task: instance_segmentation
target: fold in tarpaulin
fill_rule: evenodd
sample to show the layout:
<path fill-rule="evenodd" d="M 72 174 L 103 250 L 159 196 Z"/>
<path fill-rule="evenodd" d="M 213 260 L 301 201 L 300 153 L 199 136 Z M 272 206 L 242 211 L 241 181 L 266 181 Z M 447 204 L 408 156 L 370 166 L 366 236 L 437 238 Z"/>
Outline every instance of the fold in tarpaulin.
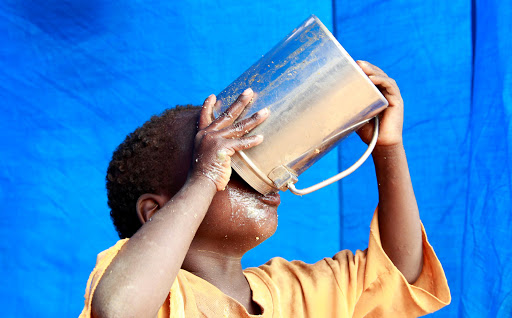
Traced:
<path fill-rule="evenodd" d="M 465 317 L 512 317 L 512 167 L 512 2 L 494 1 L 476 1 L 474 20 L 474 65 L 471 116 L 469 126 L 469 167 L 468 190 L 466 194 L 467 206 L 465 217 L 463 241 L 461 297 L 459 307 L 459 315 Z"/>
<path fill-rule="evenodd" d="M 512 317 L 512 248 L 510 243 L 512 227 L 511 153 L 512 137 L 512 18 L 512 3 L 500 1 L 455 1 L 432 4 L 424 1 L 335 1 L 335 24 L 336 34 L 341 43 L 356 58 L 369 60 L 380 66 L 398 81 L 405 103 L 404 140 L 422 219 L 435 249 L 445 269 L 453 297 L 451 305 L 432 315 L 434 317 Z M 358 231 L 367 221 L 367 217 L 360 212 L 371 207 L 372 202 L 365 201 L 363 193 L 374 187 L 362 179 L 344 181 L 340 196 L 343 219 L 342 234 L 342 245 L 354 248 L 363 244 L 366 238 Z M 348 165 L 358 145 L 354 142 L 341 147 L 339 153 L 343 166 Z M 369 164 L 364 171 L 369 179 L 374 173 Z"/>
<path fill-rule="evenodd" d="M 177 104 L 200 103 L 210 94 L 219 92 L 309 15 L 314 13 L 331 29 L 353 58 L 367 60 L 383 68 L 400 86 L 406 106 L 404 140 L 421 214 L 429 239 L 445 269 L 452 293 L 453 303 L 432 317 L 510 317 L 512 309 L 511 191 L 512 37 L 512 4 L 501 1 L 457 1 L 430 3 L 423 1 L 297 1 L 265 2 L 200 0 L 192 2 L 159 1 L 51 0 L 9 0 L 0 2 L 0 149 L 0 192 L 4 213 L 0 221 L 0 272 L 5 279 L 0 294 L 4 317 L 70 317 L 80 314 L 87 277 L 94 266 L 97 253 L 111 246 L 118 239 L 110 222 L 104 186 L 105 172 L 113 150 L 132 130 L 154 114 Z M 340 248 L 365 249 L 370 221 L 378 200 L 373 165 L 369 162 L 342 182 L 301 198 L 285 193 L 279 216 L 280 226 L 275 236 L 243 258 L 244 266 L 259 265 L 276 256 L 313 262 L 336 253 Z M 313 184 L 351 164 L 365 149 L 357 137 L 350 138 L 301 176 L 299 186 Z"/>

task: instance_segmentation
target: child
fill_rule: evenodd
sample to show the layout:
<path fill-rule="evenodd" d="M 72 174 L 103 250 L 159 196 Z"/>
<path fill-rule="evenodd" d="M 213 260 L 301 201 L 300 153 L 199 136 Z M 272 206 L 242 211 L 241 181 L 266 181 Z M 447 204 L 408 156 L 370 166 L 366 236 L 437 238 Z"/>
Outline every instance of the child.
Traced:
<path fill-rule="evenodd" d="M 212 110 L 216 100 L 214 94 L 207 98 L 201 108 L 181 107 L 164 112 L 160 117 L 154 117 L 133 133 L 116 150 L 108 170 L 107 186 L 112 218 L 122 240 L 114 246 L 98 255 L 97 264 L 87 283 L 84 308 L 81 317 L 249 317 L 253 315 L 260 317 L 414 317 L 438 310 L 450 302 L 450 294 L 442 268 L 427 240 L 421 225 L 402 142 L 403 103 L 396 83 L 377 67 L 359 60 L 359 65 L 389 101 L 389 107 L 382 113 L 380 133 L 373 155 L 378 183 L 379 205 L 372 222 L 368 250 L 355 252 L 342 251 L 313 265 L 276 258 L 257 268 L 242 269 L 240 261 L 244 253 L 256 246 L 274 233 L 277 226 L 277 210 L 280 200 L 278 192 L 264 196 L 256 192 L 235 174 L 231 175 L 230 158 L 236 151 L 253 147 L 264 141 L 262 136 L 244 136 L 270 116 L 265 109 L 242 121 L 234 123 L 254 95 L 248 88 L 224 114 L 213 120 Z M 369 143 L 374 126 L 367 124 L 358 131 L 362 141 Z"/>

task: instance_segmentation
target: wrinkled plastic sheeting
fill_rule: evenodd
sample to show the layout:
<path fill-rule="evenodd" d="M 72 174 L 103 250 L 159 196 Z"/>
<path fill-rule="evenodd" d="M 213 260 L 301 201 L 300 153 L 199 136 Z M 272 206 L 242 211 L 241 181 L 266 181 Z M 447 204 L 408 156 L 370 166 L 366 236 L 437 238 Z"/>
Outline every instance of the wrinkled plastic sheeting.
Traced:
<path fill-rule="evenodd" d="M 398 82 L 405 102 L 404 141 L 420 212 L 429 239 L 444 267 L 452 295 L 452 304 L 433 314 L 432 317 L 512 317 L 512 249 L 510 243 L 512 224 L 511 197 L 512 95 L 512 22 L 512 3 L 501 1 L 456 1 L 431 3 L 423 1 L 369 1 L 335 1 L 335 27 L 338 40 L 354 58 L 367 60 L 379 66 Z M 367 163 L 351 177 L 344 179 L 341 188 L 342 246 L 354 249 L 367 243 L 366 233 L 356 230 L 368 223 L 369 216 L 365 212 L 377 203 L 376 195 L 368 197 L 367 193 L 375 193 L 376 185 L 372 164 Z M 354 159 L 355 153 L 362 152 L 359 140 L 354 138 L 341 145 L 339 155 L 343 166 L 348 166 Z"/>
<path fill-rule="evenodd" d="M 464 244 L 462 252 L 462 275 L 461 296 L 459 312 L 461 317 L 496 317 L 503 318 L 512 316 L 512 213 L 512 50 L 512 2 L 495 1 L 476 1 L 475 26 L 474 85 L 470 125 L 470 161 L 466 211 L 464 227 Z"/>
<path fill-rule="evenodd" d="M 94 266 L 97 254 L 115 243 L 118 238 L 111 223 L 106 202 L 105 174 L 112 152 L 125 136 L 153 115 L 177 104 L 200 104 L 210 94 L 219 92 L 283 37 L 313 12 L 328 25 L 332 25 L 331 3 L 323 1 L 284 1 L 264 4 L 252 1 L 182 1 L 32 0 L 0 1 L 0 122 L 2 158 L 0 162 L 0 183 L 4 214 L 0 221 L 0 270 L 3 277 L 0 295 L 4 317 L 77 317 L 83 306 L 83 297 L 88 277 Z M 258 265 L 277 255 L 311 261 L 333 255 L 339 248 L 338 211 L 337 189 L 332 187 L 328 201 L 325 193 L 309 199 L 283 204 L 278 234 L 244 259 L 245 265 Z M 332 156 L 319 166 L 320 171 L 337 166 L 337 156 Z M 313 199 L 320 199 L 326 212 L 317 218 Z"/>
<path fill-rule="evenodd" d="M 512 281 L 510 235 L 511 223 L 510 206 L 512 82 L 511 4 L 503 1 L 474 1 L 473 16 L 471 1 L 430 2 L 418 1 L 283 1 L 274 3 L 239 1 L 148 1 L 64 0 L 60 1 L 10 0 L 0 2 L 0 120 L 2 159 L 0 163 L 0 194 L 5 214 L 0 220 L 0 271 L 4 279 L 0 295 L 6 317 L 42 317 L 77 316 L 82 307 L 86 280 L 94 265 L 96 254 L 114 244 L 117 238 L 108 216 L 104 186 L 105 171 L 112 152 L 128 133 L 165 107 L 188 103 L 199 104 L 208 94 L 219 92 L 312 12 L 329 27 L 334 24 L 337 38 L 354 58 L 372 61 L 397 80 L 406 104 L 404 139 L 415 189 L 426 231 L 446 271 L 453 298 L 452 304 L 432 317 L 510 317 Z M 367 245 L 369 220 L 378 201 L 373 167 L 370 161 L 343 182 L 301 198 L 285 193 L 280 211 L 280 225 L 276 235 L 243 259 L 245 266 L 259 264 L 276 255 L 312 262 L 335 253 L 339 248 L 362 249 Z M 344 142 L 338 153 L 331 153 L 300 177 L 301 185 L 313 184 L 334 173 L 352 163 L 365 149 L 355 136 Z"/>

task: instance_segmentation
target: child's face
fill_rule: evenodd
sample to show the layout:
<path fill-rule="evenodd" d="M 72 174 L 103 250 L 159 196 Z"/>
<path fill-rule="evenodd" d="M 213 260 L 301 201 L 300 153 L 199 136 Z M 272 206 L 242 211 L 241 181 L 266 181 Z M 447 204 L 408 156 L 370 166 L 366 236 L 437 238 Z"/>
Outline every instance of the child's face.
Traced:
<path fill-rule="evenodd" d="M 250 249 L 269 237 L 274 233 L 277 227 L 277 208 L 280 203 L 280 198 L 278 193 L 263 196 L 247 184 L 234 170 L 225 190 L 217 192 L 201 225 L 196 233 L 194 240 L 204 246 L 211 244 L 234 245 L 246 250 Z M 182 145 L 190 144 L 190 148 L 185 148 L 180 149 L 183 159 L 176 163 L 174 168 L 184 173 L 178 179 L 185 181 L 192 159 L 193 141 L 196 133 L 189 125 L 190 120 L 182 118 L 177 121 L 185 126 L 178 125 L 174 126 L 176 138 L 180 138 Z M 182 116 L 199 116 L 189 113 Z"/>
<path fill-rule="evenodd" d="M 217 192 L 203 221 L 196 235 L 208 237 L 210 239 L 224 241 L 227 243 L 239 242 L 241 249 L 249 249 L 257 245 L 272 235 L 275 231 L 277 227 L 277 208 L 280 203 L 279 193 L 275 193 L 264 196 L 259 193 L 251 187 L 239 176 L 234 171 L 225 190 Z"/>

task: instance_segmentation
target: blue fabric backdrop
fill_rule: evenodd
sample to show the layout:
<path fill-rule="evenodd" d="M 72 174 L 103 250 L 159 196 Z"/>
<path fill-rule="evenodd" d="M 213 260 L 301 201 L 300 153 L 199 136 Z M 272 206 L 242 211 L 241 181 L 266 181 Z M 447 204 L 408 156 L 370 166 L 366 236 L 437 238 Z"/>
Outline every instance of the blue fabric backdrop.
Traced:
<path fill-rule="evenodd" d="M 0 220 L 0 273 L 4 278 L 0 292 L 4 317 L 74 317 L 82 310 L 85 285 L 98 253 L 118 240 L 109 218 L 104 185 L 105 171 L 112 152 L 128 133 L 154 114 L 177 104 L 200 103 L 206 96 L 221 90 L 312 12 L 317 15 L 334 33 L 354 58 L 370 60 L 396 79 L 402 91 L 406 105 L 404 138 L 417 198 L 429 238 L 445 268 L 453 296 L 452 305 L 431 316 L 442 317 L 509 317 L 512 311 L 511 193 L 512 87 L 512 5 L 494 0 L 427 3 L 423 1 L 340 1 L 310 0 L 261 2 L 247 1 L 163 1 L 47 0 L 0 0 L 0 126 L 2 159 L 0 163 L 0 196 L 5 215 Z M 341 248 L 362 249 L 367 245 L 369 222 L 378 199 L 372 162 L 367 162 L 360 170 L 340 183 L 303 198 L 284 193 L 277 234 L 247 255 L 243 261 L 245 266 L 259 265 L 275 255 L 312 262 L 335 253 Z M 357 137 L 351 137 L 302 176 L 300 184 L 312 184 L 350 164 L 364 149 Z"/>
<path fill-rule="evenodd" d="M 438 2 L 435 6 L 424 0 L 387 2 L 379 1 L 364 1 L 350 4 L 339 2 L 336 8 L 337 36 L 339 40 L 353 56 L 366 58 L 378 65 L 397 81 L 402 93 L 405 105 L 404 142 L 421 216 L 430 241 L 443 265 L 453 296 L 452 304 L 436 314 L 440 316 L 455 317 L 460 294 L 461 272 L 464 263 L 461 254 L 464 244 L 463 238 L 468 188 L 469 149 L 471 142 L 468 129 L 471 113 L 472 58 L 471 15 L 471 1 Z M 363 212 L 372 208 L 377 202 L 376 185 L 373 166 L 369 161 L 357 176 L 344 181 L 341 201 L 343 220 L 343 246 L 353 249 L 367 243 L 367 237 L 362 229 L 369 221 L 370 216 Z M 360 146 L 359 141 L 353 138 L 354 142 L 340 147 L 342 165 L 351 161 Z M 369 193 L 372 200 L 363 200 Z"/>
<path fill-rule="evenodd" d="M 474 64 L 471 112 L 468 135 L 469 164 L 467 176 L 466 209 L 464 218 L 462 259 L 463 263 L 458 311 L 460 316 L 477 317 L 512 317 L 512 186 L 512 23 L 512 4 L 505 5 L 502 1 L 476 1 L 474 20 Z"/>

